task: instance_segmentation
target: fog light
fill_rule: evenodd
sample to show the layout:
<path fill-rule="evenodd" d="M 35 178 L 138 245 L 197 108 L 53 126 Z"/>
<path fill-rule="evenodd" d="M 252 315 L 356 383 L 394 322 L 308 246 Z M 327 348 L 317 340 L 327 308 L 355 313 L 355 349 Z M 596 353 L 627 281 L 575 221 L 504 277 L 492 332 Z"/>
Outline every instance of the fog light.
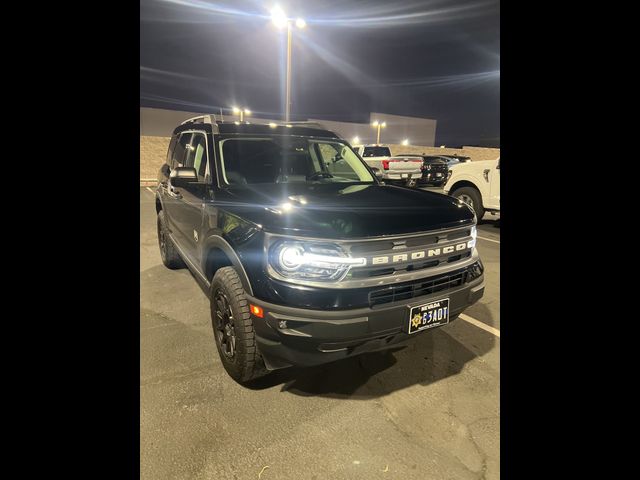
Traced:
<path fill-rule="evenodd" d="M 472 265 L 468 268 L 468 280 L 466 281 L 470 281 L 474 280 L 479 277 L 483 274 L 484 268 L 482 263 L 479 259 L 477 262 Z"/>

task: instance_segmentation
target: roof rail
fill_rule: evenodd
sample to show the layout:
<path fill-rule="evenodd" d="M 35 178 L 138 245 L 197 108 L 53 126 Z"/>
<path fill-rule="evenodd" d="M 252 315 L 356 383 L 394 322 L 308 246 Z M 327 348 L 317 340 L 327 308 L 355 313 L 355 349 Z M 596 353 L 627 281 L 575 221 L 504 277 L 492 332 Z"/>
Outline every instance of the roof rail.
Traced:
<path fill-rule="evenodd" d="M 283 125 L 290 125 L 303 126 L 314 127 L 323 129 L 327 128 L 321 124 L 321 123 L 313 121 L 294 121 L 284 122 L 284 121 L 280 123 Z"/>
<path fill-rule="evenodd" d="M 215 114 L 203 114 L 205 115 L 201 115 L 190 118 L 180 123 L 183 125 L 189 123 L 197 123 L 216 124 L 216 119 Z"/>

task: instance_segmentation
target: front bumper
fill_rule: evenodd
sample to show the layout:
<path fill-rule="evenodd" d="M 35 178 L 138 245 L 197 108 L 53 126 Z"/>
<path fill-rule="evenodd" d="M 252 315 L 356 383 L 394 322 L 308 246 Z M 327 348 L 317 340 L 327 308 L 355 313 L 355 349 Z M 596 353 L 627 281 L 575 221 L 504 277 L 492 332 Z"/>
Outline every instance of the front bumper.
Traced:
<path fill-rule="evenodd" d="M 429 330 L 408 335 L 409 315 L 409 308 L 443 298 L 450 298 L 450 318 L 454 318 L 482 297 L 484 292 L 484 275 L 457 288 L 397 302 L 357 309 L 333 311 L 313 310 L 288 307 L 264 302 L 248 295 L 245 296 L 251 304 L 263 307 L 264 318 L 253 317 L 257 345 L 268 369 L 272 370 L 292 366 L 311 366 L 330 362 L 367 352 L 387 349 L 402 343 Z"/>

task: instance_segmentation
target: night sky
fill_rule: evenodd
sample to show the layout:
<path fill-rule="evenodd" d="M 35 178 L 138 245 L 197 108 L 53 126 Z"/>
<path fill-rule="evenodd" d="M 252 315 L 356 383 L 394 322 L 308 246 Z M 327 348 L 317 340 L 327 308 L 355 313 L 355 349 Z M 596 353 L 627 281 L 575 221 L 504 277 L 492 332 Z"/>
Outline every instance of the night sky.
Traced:
<path fill-rule="evenodd" d="M 141 0 L 140 77 L 140 106 L 215 113 L 233 105 L 249 107 L 255 116 L 282 118 L 284 106 L 286 30 L 279 30 L 270 22 L 270 11 L 276 3 L 291 17 L 303 17 L 308 24 L 304 30 L 294 29 L 292 93 L 292 119 L 313 118 L 367 123 L 372 111 L 437 119 L 436 144 L 493 146 L 500 147 L 500 42 L 498 1 L 356 1 L 340 0 L 276 1 Z"/>

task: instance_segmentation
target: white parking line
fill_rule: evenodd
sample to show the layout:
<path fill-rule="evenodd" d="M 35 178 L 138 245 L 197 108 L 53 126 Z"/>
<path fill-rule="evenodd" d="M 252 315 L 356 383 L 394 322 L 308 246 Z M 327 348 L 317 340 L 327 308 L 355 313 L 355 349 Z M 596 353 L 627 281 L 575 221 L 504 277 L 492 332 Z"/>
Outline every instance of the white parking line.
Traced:
<path fill-rule="evenodd" d="M 486 237 L 478 236 L 477 237 L 477 238 L 488 241 L 500 244 L 500 241 L 498 240 L 491 239 Z"/>
<path fill-rule="evenodd" d="M 500 330 L 497 329 L 475 319 L 465 314 L 459 314 L 459 318 L 480 328 L 500 338 Z"/>
<path fill-rule="evenodd" d="M 155 195 L 155 193 L 150 187 L 146 187 L 146 191 L 147 190 L 154 195 Z"/>

